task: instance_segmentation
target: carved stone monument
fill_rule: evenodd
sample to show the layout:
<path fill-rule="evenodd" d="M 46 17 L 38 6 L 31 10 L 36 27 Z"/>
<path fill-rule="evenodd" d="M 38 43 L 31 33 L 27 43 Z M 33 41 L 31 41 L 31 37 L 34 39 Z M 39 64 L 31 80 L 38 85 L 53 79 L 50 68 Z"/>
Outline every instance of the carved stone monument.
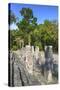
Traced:
<path fill-rule="evenodd" d="M 33 55 L 34 55 L 34 46 L 31 46 L 31 50 Z"/>
<path fill-rule="evenodd" d="M 39 48 L 40 47 L 36 46 L 35 51 L 35 55 L 36 61 L 39 57 Z"/>
<path fill-rule="evenodd" d="M 39 52 L 39 47 L 37 46 L 36 45 L 35 49 L 33 62 L 33 69 L 34 71 L 38 71 L 39 69 L 38 70 L 39 64 L 39 59 L 40 61 Z"/>
<path fill-rule="evenodd" d="M 48 75 L 46 75 L 48 82 L 51 82 L 52 80 L 52 75 L 53 63 L 53 55 L 52 46 L 45 46 L 45 60 L 46 58 L 45 64 L 46 72 L 44 72 Z"/>
<path fill-rule="evenodd" d="M 33 59 L 31 50 L 31 46 L 29 45 L 27 45 L 26 48 L 26 68 L 30 74 L 33 74 Z"/>

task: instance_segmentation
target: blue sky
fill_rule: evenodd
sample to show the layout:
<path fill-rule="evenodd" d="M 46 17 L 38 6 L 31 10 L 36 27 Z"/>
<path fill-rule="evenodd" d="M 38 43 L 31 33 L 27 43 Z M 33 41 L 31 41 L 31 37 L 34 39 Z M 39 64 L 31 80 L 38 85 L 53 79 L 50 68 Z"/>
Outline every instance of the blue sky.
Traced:
<path fill-rule="evenodd" d="M 36 18 L 37 16 L 37 23 L 40 24 L 44 22 L 44 20 L 48 20 L 53 21 L 54 20 L 58 20 L 58 7 L 56 6 L 51 6 L 43 5 L 39 5 L 25 4 L 21 4 L 15 3 L 11 3 L 11 4 L 10 8 L 15 15 L 15 16 L 19 18 L 19 20 L 22 20 L 22 17 L 20 13 L 19 12 L 23 7 L 27 8 L 31 8 L 33 12 L 33 14 Z M 17 28 L 15 24 L 12 24 L 11 27 L 11 29 L 13 29 Z"/>

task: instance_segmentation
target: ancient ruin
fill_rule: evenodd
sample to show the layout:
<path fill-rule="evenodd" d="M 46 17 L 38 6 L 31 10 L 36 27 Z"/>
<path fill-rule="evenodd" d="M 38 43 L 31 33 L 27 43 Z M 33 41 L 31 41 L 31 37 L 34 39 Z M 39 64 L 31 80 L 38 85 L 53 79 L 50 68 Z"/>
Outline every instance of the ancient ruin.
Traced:
<path fill-rule="evenodd" d="M 55 70 L 55 65 L 56 65 L 58 64 L 54 63 L 54 59 L 55 61 L 52 49 L 54 47 L 50 46 L 45 46 L 45 51 L 43 52 L 40 51 L 38 46 L 37 45 L 34 50 L 34 47 L 35 46 L 26 45 L 26 46 L 21 48 L 21 49 L 17 51 L 11 52 L 10 52 L 9 56 L 10 54 L 10 64 L 9 62 L 10 66 L 9 64 L 10 68 L 10 78 L 9 76 L 10 80 L 9 85 L 12 86 L 23 86 L 38 85 L 46 84 L 57 83 L 58 81 L 59 80 L 55 77 L 54 76 L 55 73 L 57 73 L 57 70 Z"/>

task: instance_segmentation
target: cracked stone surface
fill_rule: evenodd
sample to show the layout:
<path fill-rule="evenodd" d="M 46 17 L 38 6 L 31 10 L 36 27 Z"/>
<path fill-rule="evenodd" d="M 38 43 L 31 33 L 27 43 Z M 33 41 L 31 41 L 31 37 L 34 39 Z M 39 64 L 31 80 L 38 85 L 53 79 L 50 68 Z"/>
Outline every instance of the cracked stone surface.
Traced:
<path fill-rule="evenodd" d="M 45 76 L 46 73 L 45 70 L 44 66 L 45 67 L 44 65 L 45 61 L 45 57 L 44 52 L 39 51 L 39 48 L 37 51 L 37 56 L 35 51 L 35 54 L 34 51 L 33 46 L 32 49 L 33 49 L 32 51 L 30 47 L 30 49 L 28 48 L 27 50 L 24 46 L 21 50 L 13 51 L 15 52 L 10 52 L 10 86 L 26 86 L 37 85 L 41 85 L 54 84 L 58 83 L 58 77 L 57 79 L 54 75 L 56 74 L 57 76 L 58 70 L 58 55 L 57 54 L 53 54 L 53 59 L 54 57 L 53 62 L 53 78 L 52 82 L 47 82 L 47 80 Z M 36 58 L 35 56 L 36 54 Z M 31 74 L 30 72 L 31 70 Z"/>

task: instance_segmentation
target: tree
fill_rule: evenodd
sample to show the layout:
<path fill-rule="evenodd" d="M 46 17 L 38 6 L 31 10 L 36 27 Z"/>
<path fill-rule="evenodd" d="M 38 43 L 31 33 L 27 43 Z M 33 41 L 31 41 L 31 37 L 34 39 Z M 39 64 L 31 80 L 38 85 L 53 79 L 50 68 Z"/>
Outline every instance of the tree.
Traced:
<path fill-rule="evenodd" d="M 40 36 L 40 40 L 42 44 L 43 48 L 44 48 L 45 45 L 52 45 L 53 46 L 53 50 L 56 51 L 58 51 L 58 28 L 57 23 L 52 23 L 54 22 L 46 20 L 43 22 L 45 23 L 38 26 L 39 28 Z"/>
<path fill-rule="evenodd" d="M 22 30 L 23 34 L 26 34 L 24 35 L 25 37 L 27 36 L 28 39 L 28 43 L 30 45 L 31 44 L 31 34 L 32 34 L 32 32 L 36 28 L 37 24 L 36 22 L 37 22 L 37 18 L 33 16 L 33 13 L 32 10 L 30 8 L 22 8 L 22 10 L 20 12 L 23 17 L 22 21 L 21 21 L 17 23 L 17 26 L 18 26 L 19 30 Z M 25 36 L 25 35 L 27 35 Z M 26 39 L 26 38 L 25 39 Z"/>
<path fill-rule="evenodd" d="M 9 15 L 8 18 L 9 16 L 8 20 L 10 21 L 8 21 L 9 25 L 13 23 L 16 23 L 16 17 L 12 11 L 10 9 L 9 11 Z"/>
<path fill-rule="evenodd" d="M 13 47 L 16 48 L 16 46 L 15 35 L 16 31 L 14 30 L 11 31 L 10 28 L 10 24 L 11 26 L 14 22 L 15 24 L 17 19 L 13 12 L 9 9 L 8 20 L 9 28 L 8 32 L 9 36 L 9 40 L 10 44 L 9 47 L 10 51 Z"/>
<path fill-rule="evenodd" d="M 51 21 L 45 20 L 43 24 L 37 24 L 37 19 L 38 18 L 34 17 L 33 12 L 30 8 L 22 8 L 20 12 L 20 13 L 22 16 L 22 20 L 18 21 L 17 26 L 18 26 L 18 30 L 14 30 L 10 31 L 10 42 L 11 40 L 10 45 L 11 49 L 14 50 L 21 48 L 20 41 L 23 43 L 24 41 L 24 46 L 28 44 L 31 45 L 35 46 L 39 46 L 39 49 L 42 50 L 43 50 L 45 45 L 52 45 L 53 46 L 53 50 L 56 51 L 58 51 L 58 25 L 57 21 Z M 10 21 L 11 25 L 14 21 L 14 24 L 16 19 L 15 17 L 12 13 L 10 17 L 11 17 L 11 23 Z"/>

